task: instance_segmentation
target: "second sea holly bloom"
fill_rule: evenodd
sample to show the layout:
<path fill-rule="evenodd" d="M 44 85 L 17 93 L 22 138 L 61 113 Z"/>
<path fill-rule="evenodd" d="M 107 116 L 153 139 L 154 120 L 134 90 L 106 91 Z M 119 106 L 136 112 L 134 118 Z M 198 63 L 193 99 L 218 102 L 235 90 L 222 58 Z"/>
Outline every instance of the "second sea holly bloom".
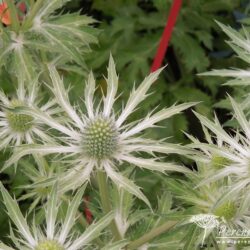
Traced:
<path fill-rule="evenodd" d="M 46 126 L 40 121 L 33 116 L 21 113 L 12 112 L 15 109 L 20 109 L 21 107 L 34 108 L 38 109 L 49 114 L 54 117 L 59 111 L 60 113 L 60 108 L 55 107 L 55 100 L 50 100 L 44 104 L 40 104 L 40 99 L 38 94 L 39 90 L 39 84 L 36 78 L 26 91 L 24 88 L 24 81 L 19 80 L 17 89 L 16 94 L 10 98 L 6 96 L 4 92 L 0 91 L 0 103 L 1 107 L 0 114 L 0 149 L 2 149 L 11 146 L 19 146 L 23 144 L 32 144 L 39 141 L 50 142 L 55 140 L 49 136 Z"/>
<path fill-rule="evenodd" d="M 151 86 L 157 79 L 161 70 L 151 73 L 138 87 L 133 89 L 124 108 L 117 114 L 114 109 L 114 104 L 117 97 L 118 78 L 112 56 L 109 62 L 107 82 L 107 93 L 96 106 L 94 95 L 96 87 L 94 78 L 91 72 L 86 84 L 84 97 L 86 112 L 84 113 L 74 107 L 70 103 L 69 98 L 62 79 L 54 67 L 50 65 L 49 70 L 53 85 L 52 90 L 56 98 L 58 103 L 71 120 L 68 126 L 55 121 L 45 112 L 41 112 L 35 109 L 27 109 L 23 110 L 26 114 L 35 116 L 63 134 L 64 144 L 56 144 L 34 145 L 18 149 L 15 155 L 6 164 L 7 167 L 24 155 L 37 153 L 45 155 L 52 154 L 62 154 L 70 160 L 70 166 L 61 180 L 63 184 L 62 189 L 66 191 L 77 187 L 83 183 L 89 180 L 91 174 L 94 170 L 103 171 L 115 184 L 133 194 L 149 205 L 149 202 L 140 189 L 134 182 L 123 176 L 119 167 L 123 163 L 127 163 L 133 166 L 163 173 L 167 171 L 188 172 L 187 168 L 171 163 L 160 162 L 153 152 L 167 154 L 171 153 L 188 154 L 192 151 L 179 145 L 161 142 L 155 140 L 142 138 L 141 133 L 146 129 L 155 127 L 157 123 L 174 115 L 194 105 L 194 103 L 175 105 L 161 110 L 157 112 L 151 111 L 142 119 L 128 123 L 128 117 L 137 109 L 139 104 L 149 96 L 148 91 Z M 139 153 L 145 153 L 152 157 L 140 157 Z"/>
<path fill-rule="evenodd" d="M 196 114 L 204 129 L 208 143 L 197 140 L 192 137 L 193 143 L 188 147 L 197 149 L 197 153 L 193 154 L 193 159 L 206 165 L 208 169 L 204 177 L 199 184 L 199 186 L 206 185 L 228 177 L 232 178 L 232 182 L 227 188 L 221 200 L 224 201 L 233 196 L 237 196 L 244 190 L 249 188 L 250 178 L 249 157 L 250 159 L 250 132 L 249 121 L 245 115 L 240 105 L 233 98 L 229 97 L 233 110 L 233 119 L 237 124 L 238 126 L 237 130 L 229 132 L 222 126 L 216 117 L 214 122 L 201 115 Z M 244 198 L 248 199 L 248 192 L 245 192 Z"/>

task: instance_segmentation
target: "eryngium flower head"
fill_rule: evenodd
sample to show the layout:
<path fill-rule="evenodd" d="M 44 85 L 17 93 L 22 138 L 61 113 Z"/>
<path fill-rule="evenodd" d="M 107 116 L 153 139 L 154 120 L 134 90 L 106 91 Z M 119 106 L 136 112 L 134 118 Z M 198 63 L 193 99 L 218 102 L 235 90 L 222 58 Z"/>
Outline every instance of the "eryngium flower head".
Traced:
<path fill-rule="evenodd" d="M 157 123 L 174 115 L 194 105 L 194 103 L 175 105 L 169 108 L 165 108 L 157 112 L 151 111 L 142 119 L 126 124 L 127 118 L 136 110 L 138 106 L 148 95 L 149 88 L 158 77 L 162 69 L 150 74 L 138 87 L 133 89 L 125 106 L 117 116 L 114 110 L 114 106 L 118 85 L 118 77 L 115 70 L 115 65 L 112 57 L 110 57 L 107 82 L 107 92 L 103 99 L 102 106 L 100 102 L 96 107 L 94 100 L 95 86 L 95 81 L 92 73 L 90 73 L 85 89 L 85 100 L 86 114 L 81 113 L 81 111 L 76 109 L 70 104 L 68 94 L 64 86 L 63 81 L 53 66 L 49 68 L 50 75 L 53 83 L 52 90 L 59 104 L 71 120 L 71 126 L 65 126 L 54 121 L 46 114 L 32 110 L 26 110 L 26 114 L 31 114 L 38 117 L 44 122 L 67 136 L 65 140 L 65 145 L 47 145 L 43 146 L 35 145 L 23 149 L 7 162 L 7 166 L 11 164 L 23 155 L 38 152 L 43 154 L 60 153 L 75 159 L 70 164 L 71 168 L 67 172 L 65 177 L 60 180 L 63 182 L 62 189 L 66 190 L 70 188 L 75 188 L 89 179 L 90 175 L 96 167 L 106 172 L 107 176 L 119 186 L 132 193 L 149 204 L 148 200 L 134 183 L 117 172 L 117 167 L 123 162 L 142 168 L 163 172 L 168 171 L 173 171 L 184 172 L 189 170 L 171 163 L 158 162 L 156 157 L 152 158 L 146 158 L 138 157 L 138 153 L 146 153 L 154 156 L 153 152 L 168 153 L 190 154 L 190 150 L 178 145 L 164 143 L 149 139 L 142 139 L 140 133 L 149 128 L 155 127 Z M 73 169 L 72 165 L 76 165 Z"/>
<path fill-rule="evenodd" d="M 100 116 L 96 119 L 92 121 L 89 121 L 84 130 L 82 136 L 82 146 L 84 154 L 85 154 L 92 159 L 98 159 L 102 160 L 103 159 L 108 158 L 117 150 L 118 144 L 118 132 L 113 121 Z"/>
<path fill-rule="evenodd" d="M 15 245 L 16 249 L 39 250 L 78 250 L 82 249 L 98 236 L 105 227 L 107 227 L 114 217 L 112 212 L 108 214 L 97 222 L 90 225 L 86 229 L 81 235 L 77 237 L 70 232 L 75 223 L 76 215 L 79 206 L 82 200 L 82 198 L 86 185 L 79 189 L 72 201 L 68 206 L 65 218 L 61 224 L 57 222 L 57 216 L 59 208 L 58 199 L 57 184 L 54 185 L 50 194 L 48 197 L 48 203 L 45 211 L 46 219 L 46 226 L 44 232 L 42 229 L 35 226 L 29 227 L 29 226 L 25 218 L 22 214 L 16 201 L 9 194 L 2 184 L 0 182 L 0 186 L 4 202 L 6 206 L 8 214 L 10 218 L 16 226 L 18 232 L 18 236 L 15 236 L 12 229 L 10 237 Z M 1 249 L 6 250 L 13 249 L 0 244 Z"/>
<path fill-rule="evenodd" d="M 237 130 L 229 132 L 223 128 L 216 117 L 214 122 L 201 115 L 196 114 L 206 132 L 206 138 L 208 139 L 208 143 L 197 141 L 199 140 L 193 138 L 193 143 L 189 145 L 192 149 L 196 147 L 198 154 L 193 156 L 197 163 L 209 164 L 211 171 L 207 170 L 207 174 L 199 184 L 200 185 L 205 185 L 211 182 L 215 182 L 218 180 L 222 180 L 228 177 L 232 178 L 232 181 L 228 187 L 228 191 L 224 195 L 224 200 L 229 199 L 232 195 L 237 196 L 237 193 L 241 192 L 250 184 L 250 169 L 249 165 L 250 153 L 250 129 L 249 122 L 243 112 L 241 107 L 233 98 L 229 97 L 234 111 L 233 118 L 239 125 Z M 245 192 L 246 197 L 248 197 L 248 192 Z M 203 156 L 199 153 L 203 152 Z"/>
<path fill-rule="evenodd" d="M 197 162 L 198 171 L 194 171 L 186 176 L 189 178 L 173 178 L 169 177 L 165 178 L 166 186 L 176 199 L 182 204 L 189 208 L 188 210 L 191 216 L 191 220 L 187 219 L 183 225 L 190 222 L 195 222 L 198 226 L 208 230 L 206 233 L 206 237 L 212 237 L 212 231 L 213 225 L 216 226 L 220 222 L 226 223 L 235 228 L 244 228 L 249 217 L 249 206 L 247 205 L 249 198 L 244 197 L 245 192 L 243 191 L 235 195 L 232 194 L 225 199 L 225 195 L 228 191 L 228 187 L 232 184 L 230 178 L 225 177 L 225 178 L 212 183 L 208 183 L 205 185 L 199 185 L 206 177 L 207 173 L 210 173 L 209 164 L 201 164 Z M 194 232 L 193 238 L 197 238 L 198 243 L 202 232 L 198 230 Z M 188 232 L 194 226 L 190 224 L 190 228 L 186 228 Z M 212 220 L 216 217 L 216 221 Z"/>
<path fill-rule="evenodd" d="M 249 208 L 245 206 L 245 200 L 241 198 L 243 194 L 244 197 L 244 192 L 239 193 L 236 195 L 231 195 L 225 199 L 225 195 L 228 191 L 228 187 L 232 184 L 230 178 L 225 178 L 212 183 L 208 183 L 205 185 L 200 185 L 201 181 L 206 178 L 206 172 L 207 165 L 198 165 L 198 171 L 188 175 L 186 180 L 180 179 L 166 178 L 166 184 L 171 192 L 175 197 L 176 199 L 180 200 L 182 204 L 186 204 L 188 207 L 192 207 L 191 212 L 193 214 L 193 210 L 197 213 L 212 214 L 223 220 L 230 221 L 230 223 L 235 225 L 239 225 L 249 213 Z"/>
<path fill-rule="evenodd" d="M 58 107 L 55 108 L 55 100 L 51 100 L 41 105 L 38 97 L 39 85 L 37 80 L 33 81 L 30 85 L 27 91 L 25 91 L 23 81 L 19 80 L 19 85 L 16 91 L 16 96 L 10 99 L 3 93 L 5 92 L 0 91 L 0 103 L 1 107 L 0 114 L 0 150 L 9 146 L 18 146 L 22 144 L 29 144 L 37 142 L 37 141 L 52 142 L 53 140 L 48 134 L 46 130 L 46 126 L 33 116 L 18 112 L 14 111 L 24 107 L 32 108 L 31 107 L 39 108 L 42 112 L 46 112 L 52 115 L 59 113 Z"/>

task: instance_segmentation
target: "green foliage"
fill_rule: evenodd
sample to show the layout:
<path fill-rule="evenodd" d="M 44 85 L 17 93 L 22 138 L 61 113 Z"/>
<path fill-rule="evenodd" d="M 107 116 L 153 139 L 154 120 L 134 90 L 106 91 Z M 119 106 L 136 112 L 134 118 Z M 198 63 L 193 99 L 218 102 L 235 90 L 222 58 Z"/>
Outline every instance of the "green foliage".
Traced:
<path fill-rule="evenodd" d="M 160 106 L 166 106 L 175 102 L 196 101 L 202 102 L 197 107 L 198 111 L 207 116 L 212 116 L 212 107 L 218 100 L 218 95 L 222 96 L 221 92 L 220 83 L 210 78 L 203 79 L 196 76 L 196 73 L 203 72 L 210 68 L 215 68 L 219 60 L 208 55 L 213 51 L 220 50 L 225 48 L 221 29 L 217 26 L 214 20 L 219 20 L 225 23 L 231 23 L 233 10 L 240 7 L 240 1 L 213 1 L 193 0 L 191 1 L 184 1 L 179 17 L 173 32 L 167 57 L 165 61 L 167 68 L 165 74 L 155 86 L 154 92 L 156 95 L 145 103 L 145 111 L 149 106 L 154 107 L 160 102 Z M 92 10 L 97 11 L 97 18 L 100 18 L 99 28 L 101 32 L 98 38 L 99 42 L 97 46 L 93 46 L 93 52 L 87 55 L 88 66 L 101 75 L 106 65 L 110 51 L 116 59 L 118 71 L 125 73 L 120 78 L 120 88 L 126 98 L 129 94 L 129 90 L 133 86 L 134 81 L 138 82 L 148 73 L 167 19 L 172 1 L 157 0 L 155 1 L 123 1 L 102 1 L 94 0 L 92 6 Z M 183 115 L 181 118 L 174 118 L 166 124 L 169 128 L 174 127 L 158 133 L 167 137 L 172 136 L 180 141 L 184 141 L 184 137 L 178 131 L 188 129 L 189 123 Z M 99 85 L 103 86 L 101 80 Z M 219 14 L 223 11 L 224 15 Z"/>
<path fill-rule="evenodd" d="M 200 213 L 214 213 L 233 223 L 240 212 L 247 210 L 249 198 L 242 190 L 236 194 L 224 189 L 232 184 L 229 177 L 209 184 L 208 178 L 229 167 L 234 162 L 224 157 L 235 146 L 226 144 L 235 140 L 243 152 L 248 142 L 241 133 L 230 134 L 226 134 L 216 118 L 211 122 L 214 109 L 221 112 L 223 120 L 231 106 L 229 100 L 225 98 L 227 92 L 234 94 L 242 104 L 232 101 L 236 117 L 248 132 L 248 124 L 241 107 L 249 117 L 249 104 L 248 87 L 220 87 L 224 80 L 208 76 L 204 77 L 196 74 L 216 68 L 245 68 L 250 61 L 246 43 L 249 39 L 249 18 L 240 20 L 247 26 L 237 31 L 226 25 L 236 26 L 235 11 L 247 13 L 241 0 L 188 0 L 183 3 L 164 62 L 167 66 L 157 82 L 153 83 L 157 76 L 149 76 L 142 85 L 138 84 L 148 75 L 173 0 L 112 0 L 72 1 L 66 0 L 26 1 L 28 15 L 11 26 L 0 25 L 0 82 L 1 116 L 10 121 L 0 133 L 0 137 L 13 131 L 7 131 L 8 125 L 20 133 L 30 130 L 34 124 L 39 128 L 45 126 L 46 138 L 35 138 L 35 144 L 22 146 L 19 139 L 15 142 L 9 137 L 0 144 L 7 146 L 1 148 L 0 159 L 2 165 L 0 174 L 2 195 L 0 199 L 0 249 L 13 250 L 2 243 L 13 245 L 6 236 L 10 233 L 10 237 L 18 249 L 23 242 L 14 237 L 15 232 L 8 223 L 9 219 L 4 207 L 4 201 L 10 217 L 23 236 L 33 241 L 41 237 L 45 221 L 52 226 L 47 230 L 53 234 L 57 224 L 61 226 L 61 239 L 72 230 L 78 237 L 78 242 L 71 242 L 74 250 L 84 242 L 93 244 L 86 249 L 118 250 L 123 249 L 179 249 L 192 250 L 201 248 L 203 231 L 188 220 L 193 215 Z M 27 99 L 34 95 L 31 87 L 36 81 L 38 101 L 53 108 L 40 111 L 36 102 L 26 107 L 18 104 L 7 107 L 2 103 L 3 99 L 13 98 L 16 88 L 18 98 L 22 95 L 20 89 L 31 89 Z M 85 100 L 97 114 L 101 106 L 99 102 L 102 98 L 107 107 L 115 106 L 110 115 L 112 122 L 111 126 L 102 116 L 93 126 L 87 118 L 88 108 L 78 101 L 83 95 L 84 85 L 86 89 Z M 123 130 L 123 135 L 136 124 L 136 119 L 150 127 L 145 135 L 152 140 L 145 140 L 144 152 L 136 149 L 143 139 L 141 135 L 129 138 L 123 145 L 116 137 Z M 82 124 L 91 126 L 84 137 L 75 136 L 92 158 L 99 158 L 92 165 L 82 158 L 83 151 L 75 148 L 74 142 L 68 135 L 82 129 Z M 118 107 L 124 107 L 128 99 L 128 123 L 117 130 L 113 121 L 119 116 Z M 41 240 L 35 249 L 53 248 L 62 249 L 61 245 L 51 239 L 47 241 Z M 115 72 L 114 61 L 110 60 L 107 81 L 103 77 L 111 52 L 115 59 L 119 80 Z M 200 102 L 193 108 L 202 115 L 196 115 L 203 123 L 203 131 L 191 111 L 184 109 L 192 107 L 196 102 Z M 206 246 L 218 246 L 212 233 L 208 232 Z M 238 191 L 242 186 L 247 189 L 250 182 L 247 178 L 233 186 Z M 226 34 L 230 39 L 229 44 L 243 62 L 231 55 L 231 50 L 224 41 Z M 248 79 L 229 80 L 229 85 L 249 84 Z M 140 157 L 132 157 L 126 162 L 130 152 L 125 147 L 126 142 Z M 155 122 L 184 110 L 184 112 L 163 122 L 157 128 Z M 85 186 L 74 195 L 68 191 L 88 182 L 92 184 Z M 98 177 L 99 167 L 107 173 L 100 184 Z M 240 150 L 236 149 L 231 156 L 241 159 Z M 96 84 L 92 74 L 87 78 L 86 73 L 91 69 L 95 72 Z M 185 144 L 190 138 L 193 143 L 187 147 L 170 143 Z M 225 140 L 221 149 L 220 138 L 214 137 L 217 132 Z M 221 77 L 229 73 L 226 69 L 216 73 Z M 62 149 L 69 152 L 68 157 L 60 157 Z M 235 127 L 237 121 L 227 121 L 226 125 Z M 117 100 L 115 93 L 117 88 L 122 97 Z M 167 170 L 180 172 L 166 176 Z M 111 156 L 116 159 L 108 167 L 106 161 L 111 161 Z M 93 216 L 90 220 L 86 215 L 89 210 Z M 137 105 L 141 100 L 142 104 L 134 114 Z M 2 127 L 7 123 L 1 118 L 0 123 Z M 218 26 L 215 20 L 227 24 Z M 146 93 L 152 83 L 152 93 Z M 20 160 L 26 153 L 32 156 Z M 203 137 L 209 142 L 202 145 Z M 74 131 L 74 123 L 78 123 L 78 128 Z M 210 135 L 205 126 L 214 132 Z M 197 171 L 188 171 L 195 166 Z M 85 198 L 81 198 L 86 187 Z M 189 139 L 182 132 L 187 131 Z M 24 143 L 30 144 L 30 137 Z M 153 146 L 153 139 L 159 143 Z M 102 193 L 102 187 L 109 194 Z M 57 155 L 48 156 L 52 151 Z M 103 196 L 107 195 L 103 206 Z M 188 167 L 181 166 L 184 161 Z M 147 169 L 143 171 L 134 166 Z M 57 99 L 49 100 L 52 95 Z M 16 168 L 7 168 L 8 164 Z M 223 200 L 224 194 L 229 200 Z M 107 210 L 114 210 L 110 215 Z M 55 107 L 56 101 L 61 105 Z M 243 158 L 248 163 L 248 157 Z M 191 103 L 177 105 L 184 102 Z M 169 143 L 164 142 L 167 137 Z"/>

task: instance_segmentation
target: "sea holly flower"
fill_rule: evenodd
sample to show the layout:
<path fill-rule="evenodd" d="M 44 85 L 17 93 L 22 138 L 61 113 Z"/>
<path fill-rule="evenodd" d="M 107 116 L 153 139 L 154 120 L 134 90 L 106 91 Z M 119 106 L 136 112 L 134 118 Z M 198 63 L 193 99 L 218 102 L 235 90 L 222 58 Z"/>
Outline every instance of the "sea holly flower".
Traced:
<path fill-rule="evenodd" d="M 149 205 L 148 200 L 136 185 L 130 180 L 121 174 L 119 166 L 124 163 L 153 171 L 158 171 L 164 173 L 167 171 L 190 172 L 187 168 L 171 163 L 160 162 L 156 156 L 154 156 L 154 152 L 166 154 L 170 153 L 189 154 L 192 150 L 181 146 L 150 139 L 145 139 L 141 137 L 141 133 L 146 129 L 155 127 L 157 123 L 174 115 L 194 105 L 195 103 L 182 104 L 163 109 L 157 112 L 151 111 L 143 119 L 128 123 L 125 122 L 131 114 L 136 110 L 138 106 L 148 95 L 149 88 L 158 77 L 162 69 L 150 74 L 138 87 L 133 89 L 125 107 L 120 111 L 119 115 L 115 113 L 114 106 L 118 85 L 118 77 L 115 70 L 115 65 L 112 57 L 110 57 L 107 80 L 107 92 L 102 101 L 96 107 L 94 99 L 95 85 L 95 81 L 92 73 L 90 73 L 85 89 L 85 99 L 86 113 L 82 113 L 80 110 L 75 108 L 70 104 L 68 94 L 64 86 L 63 81 L 54 67 L 50 65 L 49 70 L 53 85 L 52 90 L 59 104 L 71 120 L 69 127 L 55 122 L 47 113 L 34 109 L 23 109 L 22 111 L 29 115 L 33 115 L 57 130 L 64 134 L 65 144 L 61 145 L 56 144 L 36 145 L 21 148 L 17 150 L 14 156 L 7 161 L 5 166 L 8 167 L 26 154 L 37 153 L 45 155 L 52 154 L 63 154 L 67 157 L 70 157 L 70 167 L 63 178 L 60 178 L 63 190 L 73 189 L 85 182 L 89 179 L 94 170 L 104 171 L 107 175 L 118 187 L 122 187 L 129 192 L 141 199 Z M 140 153 L 145 153 L 154 157 L 143 158 L 137 155 Z"/>
<path fill-rule="evenodd" d="M 221 169 L 231 163 L 230 159 L 227 158 L 221 155 L 202 148 L 199 148 L 199 150 L 194 151 L 194 154 L 189 156 L 191 158 L 196 161 L 197 164 L 206 166 L 206 170 L 205 173 L 201 173 L 205 176 L 211 176 L 215 174 L 218 169 Z M 208 129 L 202 124 L 201 123 L 203 133 L 204 133 L 206 144 L 216 147 L 222 150 L 223 152 L 223 149 L 228 150 L 228 146 L 225 146 L 225 145 L 221 139 L 221 137 L 213 134 L 209 133 Z M 196 145 L 202 143 L 200 140 L 187 133 L 184 134 L 193 142 L 187 146 L 191 148 L 196 148 L 195 144 Z M 215 118 L 214 122 L 215 124 L 220 126 L 220 123 L 218 119 L 215 114 Z"/>
<path fill-rule="evenodd" d="M 38 108 L 42 111 L 50 114 L 53 116 L 59 113 L 61 111 L 55 105 L 55 100 L 48 100 L 45 104 L 41 104 L 38 94 L 40 88 L 36 78 L 26 91 L 24 87 L 24 82 L 20 79 L 18 87 L 16 91 L 16 95 L 9 99 L 2 90 L 0 93 L 0 103 L 1 107 L 0 116 L 0 149 L 2 149 L 11 146 L 19 146 L 22 144 L 30 144 L 39 141 L 47 142 L 51 142 L 55 140 L 47 134 L 47 127 L 38 120 L 33 116 L 20 113 L 18 114 L 13 112 L 12 109 L 17 109 L 21 107 L 34 107 Z"/>
<path fill-rule="evenodd" d="M 191 148 L 195 148 L 203 152 L 203 157 L 196 158 L 196 156 L 192 157 L 198 162 L 203 161 L 203 163 L 210 163 L 210 167 L 213 166 L 213 171 L 206 175 L 199 185 L 204 185 L 210 182 L 213 182 L 229 176 L 234 179 L 223 198 L 225 200 L 234 194 L 239 192 L 248 186 L 250 182 L 250 170 L 249 166 L 250 150 L 250 129 L 249 122 L 243 112 L 241 107 L 233 98 L 229 97 L 233 110 L 233 118 L 239 124 L 239 129 L 230 133 L 225 130 L 216 117 L 214 122 L 201 115 L 196 114 L 202 125 L 207 128 L 208 132 L 213 136 L 213 139 L 206 143 L 193 140 L 193 143 L 189 145 Z"/>
<path fill-rule="evenodd" d="M 57 186 L 54 185 L 48 198 L 48 202 L 45 210 L 46 222 L 44 229 L 36 226 L 29 227 L 29 226 L 25 218 L 22 214 L 16 201 L 11 197 L 6 189 L 5 189 L 1 183 L 1 190 L 4 202 L 9 216 L 17 228 L 18 236 L 16 236 L 12 229 L 10 237 L 14 244 L 16 249 L 35 250 L 79 250 L 85 248 L 85 246 L 90 244 L 92 240 L 98 237 L 103 229 L 107 227 L 113 218 L 113 213 L 111 212 L 98 221 L 93 223 L 89 226 L 86 229 L 81 235 L 77 236 L 71 233 L 72 227 L 75 225 L 76 213 L 81 202 L 86 185 L 79 189 L 72 201 L 69 203 L 64 221 L 60 222 L 57 221 L 58 209 L 59 211 Z M 1 250 L 15 250 L 12 248 L 4 245 L 0 243 Z"/>
<path fill-rule="evenodd" d="M 228 178 L 211 183 L 199 185 L 202 180 L 206 177 L 206 166 L 199 164 L 198 167 L 198 172 L 192 173 L 187 175 L 187 179 L 183 180 L 173 179 L 168 178 L 165 180 L 168 187 L 175 197 L 190 207 L 191 213 L 200 214 L 212 214 L 218 217 L 218 219 L 223 220 L 236 224 L 240 224 L 244 216 L 247 216 L 249 212 L 244 200 L 242 198 L 243 192 L 239 193 L 242 195 L 233 195 L 225 199 L 223 194 L 226 194 L 228 186 L 232 185 L 232 181 Z"/>
<path fill-rule="evenodd" d="M 215 240 L 213 230 L 213 218 L 216 218 L 216 222 L 225 224 L 232 228 L 245 229 L 244 225 L 249 219 L 249 200 L 250 196 L 245 192 L 248 190 L 242 190 L 236 194 L 227 196 L 228 189 L 234 182 L 228 177 L 223 178 L 223 179 L 201 185 L 200 184 L 211 172 L 207 165 L 198 161 L 197 164 L 198 171 L 188 174 L 185 179 L 181 179 L 165 178 L 166 188 L 171 191 L 171 192 L 178 202 L 188 208 L 185 212 L 186 220 L 185 217 L 181 224 L 186 227 L 185 231 L 189 232 L 189 237 L 194 238 L 196 243 L 204 243 L 206 237 L 209 242 L 211 239 Z M 192 230 L 194 223 L 208 231 L 204 232 L 199 230 Z M 190 238 L 185 237 L 186 244 L 188 244 Z M 204 227 L 200 224 L 200 223 L 204 223 Z"/>

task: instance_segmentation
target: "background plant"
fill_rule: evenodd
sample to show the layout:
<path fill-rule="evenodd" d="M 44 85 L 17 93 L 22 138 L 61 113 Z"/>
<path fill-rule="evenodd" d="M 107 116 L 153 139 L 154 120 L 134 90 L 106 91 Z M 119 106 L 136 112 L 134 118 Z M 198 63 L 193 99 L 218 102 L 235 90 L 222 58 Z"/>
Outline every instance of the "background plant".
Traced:
<path fill-rule="evenodd" d="M 34 76 L 39 75 L 39 81 L 46 82 L 47 86 L 43 85 L 39 94 L 42 102 L 47 101 L 51 94 L 48 90 L 52 85 L 47 69 L 48 64 L 53 63 L 63 77 L 66 88 L 74 83 L 69 97 L 73 103 L 79 98 L 88 69 L 92 68 L 97 76 L 97 93 L 107 92 L 106 84 L 102 79 L 110 52 L 114 55 L 120 75 L 119 92 L 123 92 L 123 97 L 128 98 L 134 83 L 138 84 L 148 73 L 166 18 L 171 2 L 161 1 L 117 1 L 110 3 L 97 0 L 83 5 L 78 1 L 58 1 L 24 1 L 27 9 L 27 17 L 20 21 L 17 17 L 10 25 L 2 26 L 2 43 L 1 52 L 2 60 L 1 87 L 8 97 L 12 98 L 18 85 L 16 80 L 25 79 L 30 85 Z M 234 66 L 243 69 L 246 65 L 235 58 L 223 40 L 222 31 L 213 20 L 215 19 L 238 28 L 237 20 L 247 16 L 247 4 L 242 1 L 210 1 L 194 0 L 185 2 L 172 38 L 166 61 L 168 68 L 154 86 L 154 97 L 145 102 L 139 113 L 145 115 L 149 109 L 159 104 L 160 108 L 171 105 L 176 102 L 193 101 L 204 101 L 194 109 L 211 119 L 214 105 L 223 124 L 228 113 L 224 108 L 228 108 L 228 102 L 218 102 L 228 92 L 238 95 L 241 100 L 241 93 L 246 93 L 246 89 L 237 89 L 219 87 L 222 81 L 211 77 L 197 77 L 196 73 L 206 71 L 210 68 L 226 68 Z M 155 212 L 154 214 L 142 203 L 124 190 L 112 185 L 108 189 L 112 196 L 111 203 L 117 213 L 115 219 L 121 233 L 127 239 L 114 243 L 110 242 L 111 237 L 107 228 L 106 234 L 92 244 L 105 249 L 135 248 L 147 241 L 151 241 L 144 247 L 162 249 L 168 244 L 169 249 L 178 248 L 191 249 L 198 248 L 200 243 L 200 231 L 189 225 L 183 229 L 182 225 L 176 225 L 176 221 L 185 219 L 196 211 L 208 211 L 193 201 L 189 202 L 182 197 L 179 189 L 184 185 L 188 186 L 186 197 L 196 199 L 205 192 L 201 187 L 196 197 L 192 188 L 204 177 L 200 168 L 196 176 L 185 178 L 180 175 L 173 175 L 177 180 L 168 181 L 161 175 L 138 171 L 123 172 L 126 177 L 136 181 L 150 201 Z M 36 225 L 42 224 L 43 210 L 39 205 L 47 200 L 55 176 L 59 175 L 66 166 L 57 159 L 40 157 L 38 159 L 28 158 L 19 161 L 16 170 L 10 168 L 1 173 L 1 180 L 11 193 L 20 199 L 20 209 L 29 211 L 28 221 L 32 219 L 32 212 L 36 211 Z M 189 141 L 180 130 L 185 130 L 203 140 L 203 136 L 195 117 L 189 111 L 162 123 L 163 127 L 148 131 L 150 138 L 158 139 L 172 137 L 169 141 L 181 143 Z M 86 193 L 90 200 L 88 206 L 94 218 L 100 218 L 100 206 L 96 180 L 92 178 L 92 186 L 87 188 Z M 9 233 L 6 213 L 1 213 L 0 218 L 1 240 L 6 241 L 5 236 Z M 84 204 L 81 204 L 78 214 L 80 219 L 76 226 L 82 234 L 88 223 L 83 215 Z M 90 46 L 94 52 L 90 52 L 89 43 L 95 43 L 98 33 L 90 24 L 94 23 L 94 19 L 81 15 L 85 13 L 91 14 L 102 22 L 93 24 L 99 29 L 99 44 Z M 61 219 L 68 203 L 72 198 L 72 194 L 68 193 L 62 196 Z M 14 148 L 9 147 L 1 152 L 2 163 L 8 159 Z M 216 162 L 217 166 L 226 163 L 216 154 L 212 159 L 206 159 Z M 161 160 L 165 162 L 172 160 L 180 162 L 180 156 L 172 155 Z M 224 191 L 223 188 L 229 180 L 224 183 L 215 184 L 214 190 Z M 201 158 L 199 150 L 192 157 L 199 166 Z M 223 26 L 228 36 L 237 32 Z M 71 123 L 68 119 L 60 119 L 63 114 L 57 117 L 59 122 Z M 70 13 L 78 9 L 83 6 L 82 14 Z M 160 236 L 156 239 L 152 238 L 155 229 Z M 135 113 L 129 121 L 133 121 L 139 118 Z M 209 237 L 209 243 L 214 244 L 213 237 Z M 181 158 L 192 167 L 191 161 Z M 11 1 L 7 1 L 12 9 L 13 18 L 13 8 Z M 246 100 L 241 108 L 248 107 Z M 182 186 L 178 189 L 179 179 Z M 240 51 L 241 56 L 247 51 Z M 121 104 L 122 100 L 117 102 L 117 106 Z M 174 226 L 171 231 L 163 233 Z M 248 19 L 242 19 L 246 24 Z M 2 212 L 3 208 L 2 202 L 0 206 Z M 237 45 L 234 49 L 239 52 Z M 189 231 L 185 237 L 185 230 Z"/>

